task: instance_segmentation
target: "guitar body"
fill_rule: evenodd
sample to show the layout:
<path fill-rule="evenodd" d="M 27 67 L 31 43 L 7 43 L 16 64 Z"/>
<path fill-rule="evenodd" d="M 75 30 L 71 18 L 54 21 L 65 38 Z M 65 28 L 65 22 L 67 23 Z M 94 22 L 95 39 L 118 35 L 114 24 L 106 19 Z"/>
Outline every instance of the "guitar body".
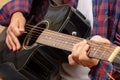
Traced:
<path fill-rule="evenodd" d="M 1 42 L 2 46 L 0 46 L 0 63 L 4 63 L 9 62 L 13 63 L 18 71 L 30 80 L 50 80 L 52 74 L 54 74 L 54 72 L 58 70 L 60 64 L 64 62 L 67 62 L 67 57 L 70 52 L 69 52 L 55 48 L 44 45 L 39 44 L 31 49 L 27 50 L 24 49 L 18 52 L 14 53 L 8 49 L 4 41 L 5 40 L 5 31 L 3 31 L 3 32 L 0 36 L 3 36 L 4 38 L 2 38 Z M 90 26 L 87 22 L 84 16 L 79 12 L 73 8 L 68 5 L 63 5 L 61 6 L 56 6 L 58 7 L 52 6 L 50 6 L 46 15 L 44 19 L 45 21 L 46 19 L 49 23 L 49 27 L 45 27 L 51 30 L 59 32 L 84 38 L 87 38 L 89 35 L 91 30 Z M 32 41 L 34 43 L 35 41 L 36 40 Z M 23 41 L 22 39 L 21 41 Z"/>

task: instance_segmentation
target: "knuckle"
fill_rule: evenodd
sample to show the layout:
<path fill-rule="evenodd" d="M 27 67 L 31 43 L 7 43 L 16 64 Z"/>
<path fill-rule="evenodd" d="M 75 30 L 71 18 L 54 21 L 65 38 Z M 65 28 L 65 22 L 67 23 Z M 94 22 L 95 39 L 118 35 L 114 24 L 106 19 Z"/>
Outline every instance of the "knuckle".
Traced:
<path fill-rule="evenodd" d="M 72 57 L 77 58 L 79 56 L 77 54 L 73 54 Z"/>

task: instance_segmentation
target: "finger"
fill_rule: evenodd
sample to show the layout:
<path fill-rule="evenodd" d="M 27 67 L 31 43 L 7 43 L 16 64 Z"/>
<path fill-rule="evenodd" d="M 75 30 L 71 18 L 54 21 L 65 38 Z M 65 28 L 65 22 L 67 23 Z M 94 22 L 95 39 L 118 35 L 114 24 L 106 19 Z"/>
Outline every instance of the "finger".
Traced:
<path fill-rule="evenodd" d="M 15 49 L 15 45 L 10 36 L 7 36 L 6 41 L 7 39 L 6 43 L 9 48 L 9 49 L 14 51 Z"/>
<path fill-rule="evenodd" d="M 73 59 L 71 55 L 69 55 L 68 58 L 69 64 L 74 65 L 78 65 L 78 63 L 76 63 Z"/>
<path fill-rule="evenodd" d="M 82 62 L 82 61 L 87 60 L 89 59 L 87 55 L 88 44 L 87 46 L 86 44 L 87 48 L 82 50 L 81 53 L 81 54 L 78 59 L 78 60 Z"/>
<path fill-rule="evenodd" d="M 79 43 L 74 47 L 74 52 L 73 50 L 71 55 L 74 57 L 72 58 L 77 58 L 82 54 L 80 53 L 84 50 L 84 46 L 85 46 L 87 42 L 85 41 L 83 41 Z"/>
<path fill-rule="evenodd" d="M 86 63 L 82 63 L 82 64 L 84 67 L 88 67 L 90 68 L 97 65 L 99 63 L 99 60 L 98 59 L 90 59 L 89 57 L 88 61 L 86 61 Z M 83 61 L 84 62 L 84 61 Z M 89 61 L 89 62 L 88 62 Z"/>
<path fill-rule="evenodd" d="M 85 51 L 82 50 L 84 50 L 84 46 L 85 46 L 87 42 L 88 41 L 84 40 L 83 41 L 77 44 L 76 45 L 74 48 L 74 52 L 73 50 L 71 55 L 73 59 L 76 63 L 80 64 L 80 62 L 79 57 L 83 55 L 81 54 Z"/>
<path fill-rule="evenodd" d="M 103 38 L 103 41 L 101 41 L 105 44 L 109 44 L 110 46 L 111 42 L 107 39 Z"/>
<path fill-rule="evenodd" d="M 74 47 L 75 45 L 78 46 L 81 44 L 83 44 L 87 43 L 87 40 L 83 39 L 85 40 L 80 41 L 80 42 L 75 44 Z"/>
<path fill-rule="evenodd" d="M 86 44 L 88 46 L 87 42 L 88 41 L 84 40 L 83 41 L 79 43 L 78 47 L 78 51 L 81 52 L 82 51 L 86 51 L 88 48 L 87 49 Z M 84 50 L 84 48 L 85 48 L 85 49 Z"/>
<path fill-rule="evenodd" d="M 111 42 L 107 39 L 97 35 L 98 36 L 91 37 L 93 38 L 89 39 L 97 42 L 100 42 L 106 44 L 111 44 Z"/>
<path fill-rule="evenodd" d="M 8 32 L 13 32 L 15 36 L 17 36 L 17 37 L 21 35 L 20 31 L 19 31 L 19 29 L 18 29 L 18 24 L 10 25 L 8 29 Z M 16 26 L 15 25 L 16 25 Z"/>
<path fill-rule="evenodd" d="M 17 37 L 11 32 L 7 33 L 10 35 L 12 48 L 15 50 L 13 51 L 19 50 L 21 47 L 20 43 Z M 14 45 L 13 46 L 13 44 L 14 44 Z"/>
<path fill-rule="evenodd" d="M 12 46 L 10 45 L 7 35 L 6 38 L 6 43 L 9 49 L 12 50 Z"/>
<path fill-rule="evenodd" d="M 80 55 L 79 53 L 78 58 L 75 59 L 79 59 L 75 61 L 80 61 L 78 63 L 84 66 L 85 66 L 89 63 L 86 63 L 89 58 L 87 55 L 87 51 L 89 50 L 89 45 L 88 44 L 84 44 L 82 48 L 79 49 Z M 85 43 L 86 43 L 86 42 L 85 41 Z"/>
<path fill-rule="evenodd" d="M 75 44 L 72 50 L 72 52 L 74 55 L 77 54 L 78 53 L 79 55 L 79 53 L 81 49 L 87 42 L 88 41 L 84 40 L 80 42 L 76 44 Z M 76 56 L 77 56 L 77 55 L 76 55 Z"/>
<path fill-rule="evenodd" d="M 79 56 L 79 60 L 83 60 L 81 59 L 85 60 L 83 59 L 88 59 L 87 53 L 90 47 L 88 44 L 86 44 L 82 47 L 81 51 L 81 55 Z"/>
<path fill-rule="evenodd" d="M 83 55 L 87 56 L 87 53 L 90 47 L 88 44 L 84 44 L 82 48 Z"/>
<path fill-rule="evenodd" d="M 72 51 L 77 51 L 75 50 L 79 47 L 80 43 L 78 43 L 74 45 Z"/>

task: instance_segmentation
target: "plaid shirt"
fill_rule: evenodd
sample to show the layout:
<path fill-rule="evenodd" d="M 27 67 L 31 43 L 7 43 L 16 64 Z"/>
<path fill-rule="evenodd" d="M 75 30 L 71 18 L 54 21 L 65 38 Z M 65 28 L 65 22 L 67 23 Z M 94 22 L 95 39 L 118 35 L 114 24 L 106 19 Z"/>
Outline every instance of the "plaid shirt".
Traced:
<path fill-rule="evenodd" d="M 30 11 L 32 0 L 10 0 L 10 2 L 9 2 L 3 6 L 3 7 L 0 11 L 0 24 L 3 25 L 9 24 L 11 15 L 15 12 L 18 11 L 20 11 L 24 13 L 25 14 L 30 12 Z"/>
<path fill-rule="evenodd" d="M 120 24 L 119 20 L 120 14 L 120 0 L 93 0 L 93 16 L 94 21 L 93 28 L 94 28 L 92 32 L 91 36 L 96 35 L 100 35 L 107 38 L 113 43 L 119 45 L 120 45 L 120 30 L 120 26 L 117 26 Z M 17 11 L 22 11 L 25 15 L 30 13 L 29 12 L 31 7 L 32 0 L 13 0 L 8 4 L 10 5 L 5 5 L 3 8 L 0 12 L 0 24 L 8 24 L 10 20 L 11 14 L 12 14 Z M 92 68 L 91 67 L 90 75 L 91 79 L 94 80 L 110 80 L 110 77 L 106 74 L 109 73 L 116 79 L 120 79 L 120 74 L 114 72 L 113 67 L 111 64 L 105 61 L 100 61 L 98 65 Z M 42 18 L 46 12 L 48 7 L 48 0 L 42 0 L 44 1 L 42 5 L 40 5 L 40 6 L 36 11 L 37 16 L 39 16 L 34 20 L 38 21 Z M 66 4 L 70 4 L 72 6 L 77 7 L 78 0 L 64 0 L 63 2 Z"/>
<path fill-rule="evenodd" d="M 93 0 L 93 20 L 94 18 L 93 30 L 91 36 L 96 35 L 101 35 L 101 36 L 106 38 L 110 40 L 113 43 L 119 46 L 120 46 L 120 20 L 119 22 L 120 18 L 120 0 Z M 101 61 L 97 67 L 98 68 L 93 68 L 91 72 L 90 71 L 91 75 L 89 76 L 91 76 L 93 80 L 108 80 L 111 78 L 106 74 L 109 73 L 116 79 L 114 80 L 119 79 L 120 79 L 120 73 L 118 73 L 111 70 L 113 70 L 113 66 L 109 63 L 104 61 Z"/>
<path fill-rule="evenodd" d="M 2 9 L 0 9 L 0 25 L 8 25 L 10 23 L 10 19 L 13 13 L 16 13 L 14 12 L 18 11 L 22 12 L 25 16 L 26 17 L 32 13 L 30 13 L 31 9 L 31 4 L 35 1 L 33 0 L 10 0 L 9 2 L 2 7 Z M 37 21 L 42 19 L 47 11 L 49 5 L 47 4 L 49 3 L 48 0 L 34 0 L 37 2 L 42 5 L 36 6 L 39 7 L 35 9 L 36 11 L 35 12 L 36 17 L 37 16 L 35 20 Z M 32 6 L 32 9 L 35 8 L 35 4 L 33 8 Z"/>
<path fill-rule="evenodd" d="M 91 34 L 91 36 L 97 35 L 101 35 L 101 36 L 106 38 L 110 40 L 113 43 L 119 46 L 120 46 L 120 20 L 119 22 L 120 18 L 120 0 L 92 0 L 93 6 L 93 30 Z M 91 71 L 89 73 L 90 78 L 93 80 L 110 80 L 111 75 L 116 80 L 116 79 L 120 79 L 120 73 L 119 73 L 115 71 L 114 72 L 113 66 L 109 63 L 105 61 L 100 61 L 98 65 L 92 68 L 91 67 Z M 64 3 L 66 3 L 70 4 L 75 7 L 77 6 L 78 0 L 64 0 Z"/>

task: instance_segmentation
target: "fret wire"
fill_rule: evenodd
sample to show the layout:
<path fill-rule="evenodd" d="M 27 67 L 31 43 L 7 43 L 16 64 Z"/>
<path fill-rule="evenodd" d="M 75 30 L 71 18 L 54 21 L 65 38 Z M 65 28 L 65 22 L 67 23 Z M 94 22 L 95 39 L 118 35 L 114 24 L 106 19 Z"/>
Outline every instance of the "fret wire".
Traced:
<path fill-rule="evenodd" d="M 49 40 L 47 40 L 43 38 L 41 39 L 40 39 L 42 43 L 48 44 L 55 47 L 57 46 L 59 48 L 65 49 L 64 48 L 70 51 L 72 50 L 70 50 L 71 48 L 70 47 L 66 45 L 66 46 L 61 45 L 61 44 L 56 42 L 56 44 L 53 40 L 52 42 Z M 42 40 L 43 40 L 43 41 L 42 42 Z"/>
<path fill-rule="evenodd" d="M 103 53 L 104 49 L 104 47 L 102 51 L 101 49 L 101 44 L 97 50 L 97 53 L 96 53 L 98 56 L 99 58 L 102 53 Z"/>
<path fill-rule="evenodd" d="M 116 49 L 111 46 L 101 43 L 94 42 L 90 40 L 89 39 L 88 44 L 90 44 L 92 46 L 99 47 L 99 45 L 101 45 L 105 48 L 109 48 L 109 51 L 114 51 L 112 50 Z"/>
<path fill-rule="evenodd" d="M 119 60 L 120 60 L 120 57 L 118 56 L 115 57 Z"/>
<path fill-rule="evenodd" d="M 68 40 L 65 42 L 65 40 L 62 40 L 62 38 L 57 38 L 54 36 L 49 37 L 49 35 L 45 35 L 44 33 L 42 36 L 47 38 L 51 38 L 54 39 L 55 42 L 57 41 L 59 43 L 60 42 L 64 44 L 73 45 L 73 43 L 69 41 Z M 64 41 L 64 42 L 63 42 Z"/>
<path fill-rule="evenodd" d="M 72 43 L 76 43 L 82 41 L 80 40 L 84 40 L 82 38 L 74 37 L 75 36 L 69 37 L 69 35 L 62 34 L 61 38 L 62 37 L 63 38 L 67 38 L 68 40 L 75 41 Z M 100 46 L 96 43 L 91 41 L 88 41 L 88 42 L 91 46 L 91 42 L 93 46 L 98 47 Z M 50 31 L 50 33 L 52 32 L 52 34 L 55 36 L 56 35 L 57 37 L 59 33 L 57 33 L 57 34 L 53 31 L 54 32 L 51 31 L 49 30 L 47 30 L 47 33 Z M 109 47 L 110 50 L 108 51 L 112 50 L 113 52 L 113 49 L 108 46 L 106 47 Z M 104 45 L 104 44 L 103 43 L 103 45 Z M 54 33 L 55 33 L 55 34 L 54 34 Z"/>
<path fill-rule="evenodd" d="M 34 26 L 31 25 L 27 25 L 27 24 L 26 25 L 28 26 L 31 27 L 31 26 L 34 27 Z M 95 46 L 97 47 L 98 45 L 96 46 L 96 44 L 94 45 Z M 38 28 L 37 30 L 38 31 L 39 27 Z M 43 29 L 43 28 L 40 28 L 40 29 Z M 27 27 L 26 27 L 27 28 Z M 36 30 L 36 29 L 35 30 Z M 73 39 L 74 39 L 74 38 Z M 93 44 L 92 44 L 93 45 Z M 112 50 L 113 51 L 113 50 Z"/>
<path fill-rule="evenodd" d="M 63 39 L 61 40 L 66 41 L 67 40 L 67 43 L 72 44 L 72 45 L 80 41 L 76 40 L 77 41 L 71 40 L 74 38 L 69 38 L 68 40 L 68 37 L 64 37 L 63 35 L 55 34 L 49 33 L 49 34 L 47 33 L 45 34 L 49 36 L 50 34 L 53 35 L 55 39 L 56 36 L 56 39 L 61 39 L 59 40 Z"/>
<path fill-rule="evenodd" d="M 41 39 L 43 39 L 42 42 L 42 43 L 47 45 L 47 43 L 50 47 L 51 46 L 65 50 L 71 51 L 73 46 L 73 44 L 75 44 L 81 41 L 82 40 L 84 39 L 73 36 L 68 35 L 59 33 L 54 31 L 46 30 L 44 30 L 42 34 L 41 32 L 41 35 L 38 37 L 42 38 L 40 39 L 41 42 Z M 90 45 L 90 55 L 93 55 L 98 57 L 99 59 L 99 54 L 100 56 L 102 52 L 101 51 L 105 49 L 106 50 L 110 48 L 110 50 L 108 51 L 111 55 L 114 49 L 113 47 L 111 48 L 110 46 L 106 46 L 105 44 L 104 48 L 102 44 L 101 46 L 101 43 L 98 43 L 98 44 L 95 42 L 88 40 L 88 44 Z M 98 50 L 96 51 L 96 55 L 93 50 L 94 49 Z M 106 58 L 106 57 L 109 58 L 107 56 L 109 56 L 109 54 L 106 56 L 105 56 L 105 60 Z M 98 48 L 99 47 L 99 49 L 95 49 Z M 92 52 L 94 53 L 91 53 Z"/>
<path fill-rule="evenodd" d="M 68 38 L 74 40 L 78 42 L 80 42 L 80 40 L 84 40 L 82 38 L 78 39 L 80 38 L 78 37 L 71 36 L 74 38 L 68 37 L 70 36 L 63 34 L 66 35 L 62 37 Z M 96 43 L 94 42 L 91 44 L 95 44 L 96 46 Z M 96 47 L 99 46 L 98 43 Z M 59 35 L 57 34 L 56 34 L 57 36 Z M 91 43 L 91 41 L 87 41 L 90 42 Z M 54 35 L 55 37 L 55 34 Z M 75 38 L 76 38 L 76 39 L 75 40 Z"/>
<path fill-rule="evenodd" d="M 103 52 L 99 49 L 102 47 L 98 46 L 100 47 L 95 48 L 89 52 L 90 56 L 98 58 L 100 58 L 100 57 Z M 91 53 L 91 51 L 92 51 L 92 52 Z M 92 55 L 91 56 L 91 54 L 92 54 Z"/>
<path fill-rule="evenodd" d="M 73 37 L 72 39 L 74 39 Z"/>
<path fill-rule="evenodd" d="M 110 57 L 110 53 L 112 53 L 113 52 L 105 51 L 109 49 L 106 49 L 100 45 L 100 46 L 95 48 L 94 47 L 91 47 L 90 51 L 89 51 L 89 56 L 92 56 L 92 57 L 102 58 L 107 60 Z M 98 48 L 96 49 L 96 48 Z M 93 53 L 95 53 L 93 54 Z M 96 51 L 95 51 L 96 50 Z M 109 52 L 109 53 L 108 52 Z"/>
<path fill-rule="evenodd" d="M 56 44 L 60 44 L 61 45 L 62 44 L 66 46 L 70 45 L 72 45 L 68 42 L 66 43 L 61 40 L 57 39 L 53 37 L 46 37 L 48 38 L 44 37 L 46 41 L 47 40 L 51 40 L 51 42 L 54 42 Z M 44 36 L 46 35 L 41 35 Z M 52 39 L 49 39 L 50 38 Z M 68 45 L 65 45 L 66 44 Z M 71 46 L 69 46 L 69 47 L 70 47 Z"/>
<path fill-rule="evenodd" d="M 61 43 L 66 46 L 65 44 L 70 45 L 74 45 L 68 42 L 64 43 L 66 42 L 62 42 L 65 40 L 59 40 L 63 38 L 57 39 L 54 37 L 49 37 L 53 39 L 51 40 L 55 42 L 53 43 L 57 42 L 55 43 L 60 43 L 61 45 Z M 44 34 L 43 36 L 45 36 Z"/>
<path fill-rule="evenodd" d="M 54 33 L 56 34 L 53 33 L 55 32 L 51 33 L 53 35 L 57 37 L 58 37 L 58 36 L 64 39 L 70 40 L 70 42 L 75 43 L 80 42 L 82 39 L 77 38 L 76 40 L 74 36 L 67 37 L 69 36 L 67 34 L 67 36 L 62 34 L 56 33 L 58 34 Z M 46 34 L 48 33 L 49 34 L 47 31 Z M 60 34 L 62 36 L 59 36 Z"/>
<path fill-rule="evenodd" d="M 111 56 L 108 54 L 106 56 L 105 49 L 101 47 L 99 51 L 97 52 L 101 54 L 97 54 L 100 56 L 97 57 L 100 57 L 102 59 L 109 60 L 107 59 Z M 101 49 L 102 49 L 102 50 L 101 51 Z"/>
<path fill-rule="evenodd" d="M 114 47 L 112 51 L 108 51 L 109 49 L 107 46 L 106 49 L 103 49 L 107 52 L 104 53 L 107 53 L 103 55 L 107 58 L 109 58 L 111 54 L 114 50 L 115 49 Z M 102 49 L 101 48 L 101 50 L 102 50 Z"/>
<path fill-rule="evenodd" d="M 105 50 L 101 53 L 100 58 L 104 58 L 102 57 L 106 58 L 106 56 L 104 56 L 105 52 Z"/>
<path fill-rule="evenodd" d="M 65 36 L 62 36 L 62 38 L 67 38 L 67 40 L 70 40 L 72 42 L 72 41 L 75 41 L 73 43 L 77 43 L 84 39 L 80 39 L 73 36 L 72 36 L 73 38 L 70 37 L 66 37 L 66 35 Z M 53 34 L 55 36 L 55 35 L 58 36 L 58 34 Z M 76 39 L 75 39 L 76 38 Z"/>
<path fill-rule="evenodd" d="M 94 53 L 92 53 L 94 57 L 96 55 L 98 51 L 100 46 L 98 47 L 97 48 Z"/>
<path fill-rule="evenodd" d="M 108 53 L 108 48 L 106 46 L 107 49 L 106 49 L 103 47 L 102 46 L 100 50 L 102 53 L 101 54 L 102 56 L 100 57 L 106 57 L 108 59 L 109 58 L 111 54 L 109 53 L 113 53 L 111 51 Z M 104 51 L 104 52 L 103 53 L 103 51 Z M 105 55 L 105 53 L 106 53 L 106 54 Z"/>
<path fill-rule="evenodd" d="M 93 52 L 97 49 L 92 46 L 90 46 L 90 50 L 89 48 L 87 55 L 88 54 L 89 57 L 93 57 L 93 54 L 91 53 L 95 53 Z"/>
<path fill-rule="evenodd" d="M 112 53 L 115 48 L 112 47 L 112 48 L 109 46 L 104 45 L 106 46 L 103 45 L 99 44 L 100 45 L 96 44 L 95 45 L 93 44 L 92 46 L 92 43 L 90 43 L 92 47 L 93 46 L 97 48 L 97 47 L 101 47 L 100 46 L 101 45 L 101 46 L 102 49 L 99 50 L 108 49 L 110 50 L 107 52 Z"/>

